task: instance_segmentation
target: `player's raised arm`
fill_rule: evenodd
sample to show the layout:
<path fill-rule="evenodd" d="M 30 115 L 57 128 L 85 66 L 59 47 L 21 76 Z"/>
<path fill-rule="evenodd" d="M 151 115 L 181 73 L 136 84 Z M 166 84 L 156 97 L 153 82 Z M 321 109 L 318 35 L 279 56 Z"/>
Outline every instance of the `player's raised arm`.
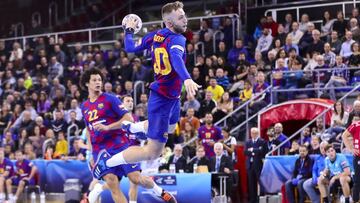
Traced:
<path fill-rule="evenodd" d="M 125 39 L 124 41 L 125 49 L 126 52 L 137 52 L 152 48 L 151 47 L 151 43 L 152 45 L 153 38 L 156 32 L 153 32 L 149 33 L 142 38 L 142 41 L 140 45 L 136 46 L 135 45 L 133 38 L 134 33 L 130 30 L 126 30 Z"/>
<path fill-rule="evenodd" d="M 185 51 L 185 38 L 180 36 L 179 37 L 175 37 L 170 45 L 170 60 L 172 65 L 177 73 L 184 82 L 185 87 L 187 92 L 192 95 L 195 95 L 197 90 L 201 87 L 192 80 L 187 70 L 183 59 L 183 55 Z"/>
<path fill-rule="evenodd" d="M 152 45 L 153 38 L 156 32 L 152 32 L 145 35 L 142 39 L 141 45 L 135 46 L 135 43 L 133 37 L 136 27 L 137 27 L 141 20 L 140 18 L 130 17 L 129 18 L 128 17 L 124 23 L 123 21 L 125 32 L 125 41 L 124 39 L 125 44 L 125 48 L 126 52 L 136 52 L 151 48 L 151 43 Z"/>

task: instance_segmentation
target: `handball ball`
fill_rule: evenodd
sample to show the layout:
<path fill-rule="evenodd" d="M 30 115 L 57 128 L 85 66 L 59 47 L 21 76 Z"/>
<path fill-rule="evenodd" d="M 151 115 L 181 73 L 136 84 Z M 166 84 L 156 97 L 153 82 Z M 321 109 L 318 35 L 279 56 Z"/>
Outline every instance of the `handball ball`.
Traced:
<path fill-rule="evenodd" d="M 134 14 L 129 14 L 125 16 L 122 21 L 122 26 L 125 28 L 131 27 L 135 30 L 134 31 L 135 34 L 139 32 L 142 26 L 142 21 L 140 17 L 138 15 Z M 135 22 L 135 27 L 132 26 L 130 22 L 133 22 L 135 20 L 136 24 Z"/>

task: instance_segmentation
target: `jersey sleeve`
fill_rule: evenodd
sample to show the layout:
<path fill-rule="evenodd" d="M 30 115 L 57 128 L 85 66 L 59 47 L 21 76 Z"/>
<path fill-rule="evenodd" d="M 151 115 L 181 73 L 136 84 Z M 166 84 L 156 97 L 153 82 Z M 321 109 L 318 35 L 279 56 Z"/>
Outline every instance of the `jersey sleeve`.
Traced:
<path fill-rule="evenodd" d="M 153 38 L 156 33 L 157 32 L 153 32 L 146 34 L 142 39 L 141 44 L 137 46 L 135 46 L 135 43 L 133 39 L 133 33 L 126 33 L 124 43 L 125 47 L 125 51 L 128 52 L 135 52 L 142 51 L 148 49 L 150 49 L 153 41 Z"/>
<path fill-rule="evenodd" d="M 349 163 L 346 158 L 345 156 L 339 156 L 341 157 L 340 162 L 341 167 L 344 171 L 344 169 L 350 167 L 349 164 Z"/>
<path fill-rule="evenodd" d="M 185 38 L 182 36 L 177 36 L 173 38 L 169 44 L 169 48 L 168 46 L 170 57 L 170 61 L 172 65 L 172 66 L 183 81 L 187 79 L 191 78 L 190 75 L 187 70 L 183 59 L 183 55 L 185 52 Z"/>
<path fill-rule="evenodd" d="M 347 129 L 348 132 L 352 135 L 356 134 L 355 133 L 355 127 L 356 129 L 355 125 L 356 126 L 354 123 L 350 125 Z"/>
<path fill-rule="evenodd" d="M 217 136 L 216 134 L 217 140 L 223 139 L 224 138 L 221 132 L 221 129 L 220 128 L 216 128 L 216 130 Z"/>
<path fill-rule="evenodd" d="M 6 171 L 11 172 L 13 168 L 13 163 L 10 161 L 6 161 L 5 170 Z"/>
<path fill-rule="evenodd" d="M 330 169 L 329 160 L 327 157 L 324 161 L 325 163 L 325 169 Z"/>
<path fill-rule="evenodd" d="M 33 163 L 33 162 L 27 160 L 27 164 L 30 168 L 35 165 Z"/>
<path fill-rule="evenodd" d="M 107 95 L 107 99 L 109 102 L 111 106 L 111 108 L 115 113 L 117 115 L 121 118 L 127 113 L 129 112 L 125 109 L 125 108 L 121 101 L 120 100 L 120 99 L 113 95 Z"/>
<path fill-rule="evenodd" d="M 201 136 L 201 128 L 202 127 L 198 128 L 197 132 L 198 130 L 198 136 L 197 134 L 198 139 L 199 139 L 203 138 Z"/>

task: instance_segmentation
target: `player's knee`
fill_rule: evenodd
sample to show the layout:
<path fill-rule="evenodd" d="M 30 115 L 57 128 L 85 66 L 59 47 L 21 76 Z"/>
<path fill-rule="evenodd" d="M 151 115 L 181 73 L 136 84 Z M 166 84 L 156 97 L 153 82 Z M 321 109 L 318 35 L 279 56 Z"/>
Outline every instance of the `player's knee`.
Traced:
<path fill-rule="evenodd" d="M 11 185 L 12 183 L 11 179 L 8 179 L 5 181 L 7 185 Z"/>
<path fill-rule="evenodd" d="M 141 180 L 140 175 L 136 175 L 132 174 L 130 175 L 128 175 L 128 177 L 133 184 L 138 185 L 140 182 L 140 178 Z"/>
<path fill-rule="evenodd" d="M 348 184 L 348 180 L 347 182 L 348 177 L 341 176 L 339 180 L 340 180 L 340 184 L 344 186 L 344 185 Z"/>
<path fill-rule="evenodd" d="M 5 178 L 4 177 L 0 177 L 0 183 L 4 183 L 5 182 Z"/>
<path fill-rule="evenodd" d="M 19 187 L 24 187 L 25 185 L 25 181 L 21 180 L 19 183 Z"/>
<path fill-rule="evenodd" d="M 111 190 L 118 187 L 119 181 L 117 177 L 118 176 L 116 176 L 112 174 L 109 174 L 104 177 L 105 181 L 109 187 L 110 189 Z"/>

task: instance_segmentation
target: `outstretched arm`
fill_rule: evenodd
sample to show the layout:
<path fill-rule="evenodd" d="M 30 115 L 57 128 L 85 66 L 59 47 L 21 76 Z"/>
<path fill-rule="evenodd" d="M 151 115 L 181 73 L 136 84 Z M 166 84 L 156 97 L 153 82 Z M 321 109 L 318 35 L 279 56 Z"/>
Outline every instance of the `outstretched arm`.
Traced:
<path fill-rule="evenodd" d="M 143 50 L 151 48 L 151 45 L 153 41 L 153 38 L 156 32 L 153 32 L 149 33 L 142 38 L 142 41 L 140 45 L 136 46 L 135 47 L 135 43 L 133 39 L 133 32 L 127 30 L 126 33 L 124 43 L 126 52 L 136 52 L 143 51 Z"/>
<path fill-rule="evenodd" d="M 172 43 L 170 45 L 170 52 L 169 50 L 170 55 L 170 59 L 172 66 L 183 81 L 187 92 L 191 95 L 195 95 L 197 90 L 201 87 L 192 80 L 187 70 L 183 59 L 183 55 L 185 51 L 185 38 L 181 37 L 177 37 L 173 39 L 172 38 Z"/>

